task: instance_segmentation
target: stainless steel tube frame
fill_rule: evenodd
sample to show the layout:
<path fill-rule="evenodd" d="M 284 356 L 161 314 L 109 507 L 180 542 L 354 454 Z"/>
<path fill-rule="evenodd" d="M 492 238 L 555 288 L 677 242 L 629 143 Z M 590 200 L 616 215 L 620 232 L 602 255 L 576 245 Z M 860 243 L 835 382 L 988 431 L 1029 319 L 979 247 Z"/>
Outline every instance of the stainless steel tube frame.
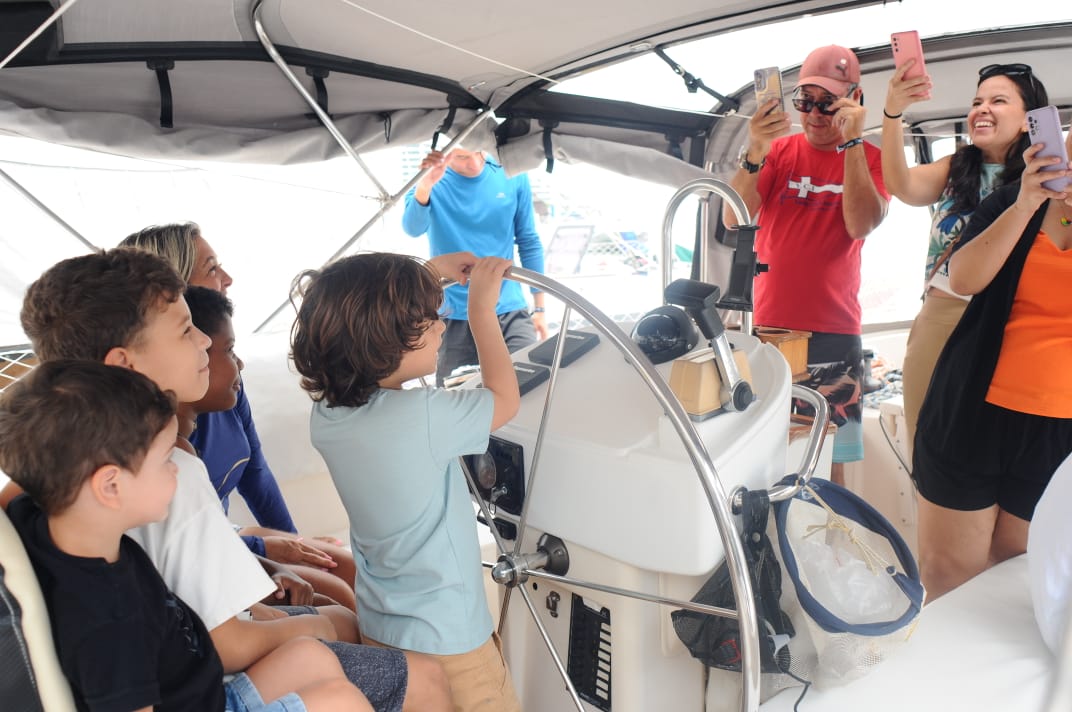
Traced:
<path fill-rule="evenodd" d="M 829 421 L 829 407 L 825 398 L 815 390 L 795 384 L 792 387 L 792 397 L 808 402 L 816 410 L 804 455 L 798 470 L 789 474 L 796 477 L 793 485 L 777 485 L 768 489 L 768 495 L 771 502 L 782 501 L 793 497 L 809 482 L 816 468 L 825 434 Z M 739 488 L 731 495 L 731 503 L 734 511 L 739 511 L 743 502 L 742 492 Z"/>
<path fill-rule="evenodd" d="M 382 201 L 388 199 L 388 193 L 346 138 L 341 133 L 328 115 L 311 96 L 280 55 L 265 29 L 261 20 L 261 12 L 264 0 L 254 0 L 251 10 L 251 17 L 255 32 L 261 44 L 272 60 L 339 145 L 359 166 L 376 188 Z"/>
<path fill-rule="evenodd" d="M 662 233 L 662 288 L 664 292 L 667 286 L 672 280 L 672 229 L 674 217 L 683 200 L 690 195 L 701 193 L 713 193 L 727 200 L 740 225 L 747 225 L 752 222 L 748 209 L 740 195 L 726 182 L 712 178 L 698 178 L 686 183 L 671 197 L 664 214 Z M 751 333 L 753 324 L 752 313 L 741 311 L 741 329 L 743 333 Z M 721 219 L 721 216 L 711 216 L 708 220 Z"/>

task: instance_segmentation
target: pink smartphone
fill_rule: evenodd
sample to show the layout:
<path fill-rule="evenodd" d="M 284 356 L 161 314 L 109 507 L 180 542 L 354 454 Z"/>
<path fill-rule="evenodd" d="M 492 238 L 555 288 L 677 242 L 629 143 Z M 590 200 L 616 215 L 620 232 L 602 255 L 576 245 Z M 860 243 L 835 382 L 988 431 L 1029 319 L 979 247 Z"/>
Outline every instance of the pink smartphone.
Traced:
<path fill-rule="evenodd" d="M 1027 112 L 1029 138 L 1032 145 L 1041 143 L 1045 145 L 1036 156 L 1041 157 L 1059 157 L 1062 163 L 1045 166 L 1042 171 L 1055 171 L 1067 168 L 1069 160 L 1061 127 L 1059 112 L 1055 106 L 1049 105 Z M 1066 177 L 1047 180 L 1042 182 L 1043 187 L 1053 191 L 1062 192 L 1072 183 L 1072 177 Z"/>
<path fill-rule="evenodd" d="M 774 99 L 778 99 L 779 103 L 775 108 L 781 111 L 785 110 L 780 68 L 776 67 L 768 67 L 755 70 L 754 75 L 754 85 L 757 108 Z"/>
<path fill-rule="evenodd" d="M 906 73 L 905 78 L 916 78 L 922 76 L 926 73 L 921 42 L 917 30 L 891 33 L 891 46 L 895 67 L 899 69 L 908 59 L 916 59 L 915 65 Z"/>

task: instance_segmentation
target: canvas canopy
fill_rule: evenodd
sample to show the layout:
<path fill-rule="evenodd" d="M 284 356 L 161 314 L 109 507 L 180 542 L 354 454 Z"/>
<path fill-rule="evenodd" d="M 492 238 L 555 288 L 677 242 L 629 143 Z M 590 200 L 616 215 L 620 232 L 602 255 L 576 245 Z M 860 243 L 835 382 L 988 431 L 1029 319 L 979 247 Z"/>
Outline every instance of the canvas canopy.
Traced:
<path fill-rule="evenodd" d="M 0 136 L 26 137 L 111 155 L 134 156 L 171 165 L 208 161 L 231 165 L 301 165 L 344 155 L 342 150 L 276 66 L 258 37 L 258 24 L 303 89 L 318 100 L 356 153 L 427 141 L 441 130 L 440 146 L 484 113 L 466 144 L 492 149 L 511 174 L 539 167 L 549 161 L 584 162 L 673 187 L 699 175 L 727 175 L 747 134 L 747 119 L 754 107 L 751 87 L 713 86 L 708 112 L 644 105 L 642 95 L 614 101 L 563 92 L 560 82 L 661 49 L 673 55 L 690 40 L 721 37 L 741 28 L 765 29 L 793 18 L 885 3 L 857 1 L 735 2 L 686 0 L 523 4 L 465 0 L 450 3 L 331 0 L 77 0 L 55 24 L 0 71 Z M 936 86 L 957 87 L 911 108 L 905 117 L 926 150 L 929 136 L 962 132 L 968 89 L 979 66 L 992 61 L 1028 61 L 1049 81 L 1052 101 L 1064 110 L 1072 101 L 1072 86 L 1059 82 L 1072 41 L 1072 22 L 959 32 L 925 38 L 924 49 Z M 62 253 L 86 249 L 74 240 L 48 247 L 5 229 L 1 320 L 10 323 L 25 283 Z M 59 6 L 60 2 L 0 0 L 0 62 Z M 877 140 L 880 104 L 892 65 L 888 44 L 859 47 L 871 140 Z M 771 49 L 761 41 L 747 51 L 721 51 L 716 41 L 711 52 L 714 63 L 760 66 Z M 313 267 L 334 251 L 325 246 L 302 264 Z M 320 225 L 332 212 L 323 208 L 302 216 Z M 791 88 L 797 70 L 786 64 L 783 82 Z M 986 19 L 963 18 L 963 27 L 986 26 Z M 352 223 L 334 238 L 340 243 L 360 225 Z M 399 184 L 380 189 L 381 200 Z M 666 67 L 667 82 L 681 82 Z M 126 200 L 121 209 L 136 207 L 137 200 Z M 799 40 L 815 43 L 814 33 Z"/>

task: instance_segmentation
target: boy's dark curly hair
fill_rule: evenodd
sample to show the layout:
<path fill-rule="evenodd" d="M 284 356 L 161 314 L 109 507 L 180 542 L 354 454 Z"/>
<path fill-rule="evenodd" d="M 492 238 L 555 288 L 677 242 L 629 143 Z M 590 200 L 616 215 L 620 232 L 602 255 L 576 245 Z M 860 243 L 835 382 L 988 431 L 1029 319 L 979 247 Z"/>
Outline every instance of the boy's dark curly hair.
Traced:
<path fill-rule="evenodd" d="M 295 289 L 302 298 L 291 336 L 291 357 L 297 371 L 302 375 L 301 386 L 317 401 L 325 401 L 329 406 L 361 407 L 379 387 L 379 382 L 399 369 L 404 352 L 412 350 L 423 334 L 429 321 L 437 319 L 443 295 L 439 277 L 431 267 L 412 257 L 388 253 L 365 253 L 344 258 L 323 269 L 303 272 L 295 281 Z"/>
<path fill-rule="evenodd" d="M 116 248 L 64 260 L 45 271 L 27 290 L 20 315 L 23 330 L 30 339 L 37 356 L 43 361 L 63 358 L 102 361 L 111 349 L 136 345 L 153 311 L 162 311 L 182 297 L 186 285 L 166 259 L 135 248 Z"/>

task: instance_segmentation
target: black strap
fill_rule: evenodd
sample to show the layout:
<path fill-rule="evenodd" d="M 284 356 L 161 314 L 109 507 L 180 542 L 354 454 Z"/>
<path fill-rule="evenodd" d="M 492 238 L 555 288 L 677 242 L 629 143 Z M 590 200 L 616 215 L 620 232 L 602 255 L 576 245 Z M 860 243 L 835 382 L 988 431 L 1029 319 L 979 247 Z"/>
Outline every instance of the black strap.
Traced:
<path fill-rule="evenodd" d="M 379 115 L 384 124 L 385 143 L 390 143 L 392 128 L 392 114 L 389 112 L 381 112 Z"/>
<path fill-rule="evenodd" d="M 654 47 L 654 53 L 666 62 L 677 75 L 681 76 L 689 93 L 696 93 L 698 89 L 703 91 L 716 99 L 729 110 L 735 111 L 740 108 L 740 102 L 734 98 L 728 97 L 706 86 L 703 80 L 694 76 L 674 61 L 659 47 Z"/>
<path fill-rule="evenodd" d="M 684 157 L 681 145 L 681 140 L 680 136 L 668 135 L 666 137 L 668 141 L 668 153 L 679 160 L 684 160 Z"/>
<path fill-rule="evenodd" d="M 312 78 L 316 95 L 316 102 L 318 106 L 324 113 L 330 117 L 329 108 L 329 97 L 325 79 L 330 75 L 330 71 L 321 67 L 306 67 L 306 74 Z M 320 118 L 314 113 L 307 113 L 306 118 Z"/>
<path fill-rule="evenodd" d="M 168 72 L 175 67 L 173 60 L 161 59 L 147 60 L 148 69 L 155 71 L 160 93 L 160 127 L 165 128 L 173 128 L 173 99 Z"/>
<path fill-rule="evenodd" d="M 432 138 L 431 146 L 431 150 L 436 150 L 440 134 L 448 132 L 452 126 L 455 118 L 457 106 L 451 105 L 448 110 L 447 114 L 443 121 L 435 131 Z"/>
<path fill-rule="evenodd" d="M 552 173 L 555 160 L 553 151 L 552 130 L 558 126 L 558 122 L 549 122 L 541 121 L 540 123 L 543 128 L 543 144 L 544 154 L 546 161 L 546 173 Z"/>

